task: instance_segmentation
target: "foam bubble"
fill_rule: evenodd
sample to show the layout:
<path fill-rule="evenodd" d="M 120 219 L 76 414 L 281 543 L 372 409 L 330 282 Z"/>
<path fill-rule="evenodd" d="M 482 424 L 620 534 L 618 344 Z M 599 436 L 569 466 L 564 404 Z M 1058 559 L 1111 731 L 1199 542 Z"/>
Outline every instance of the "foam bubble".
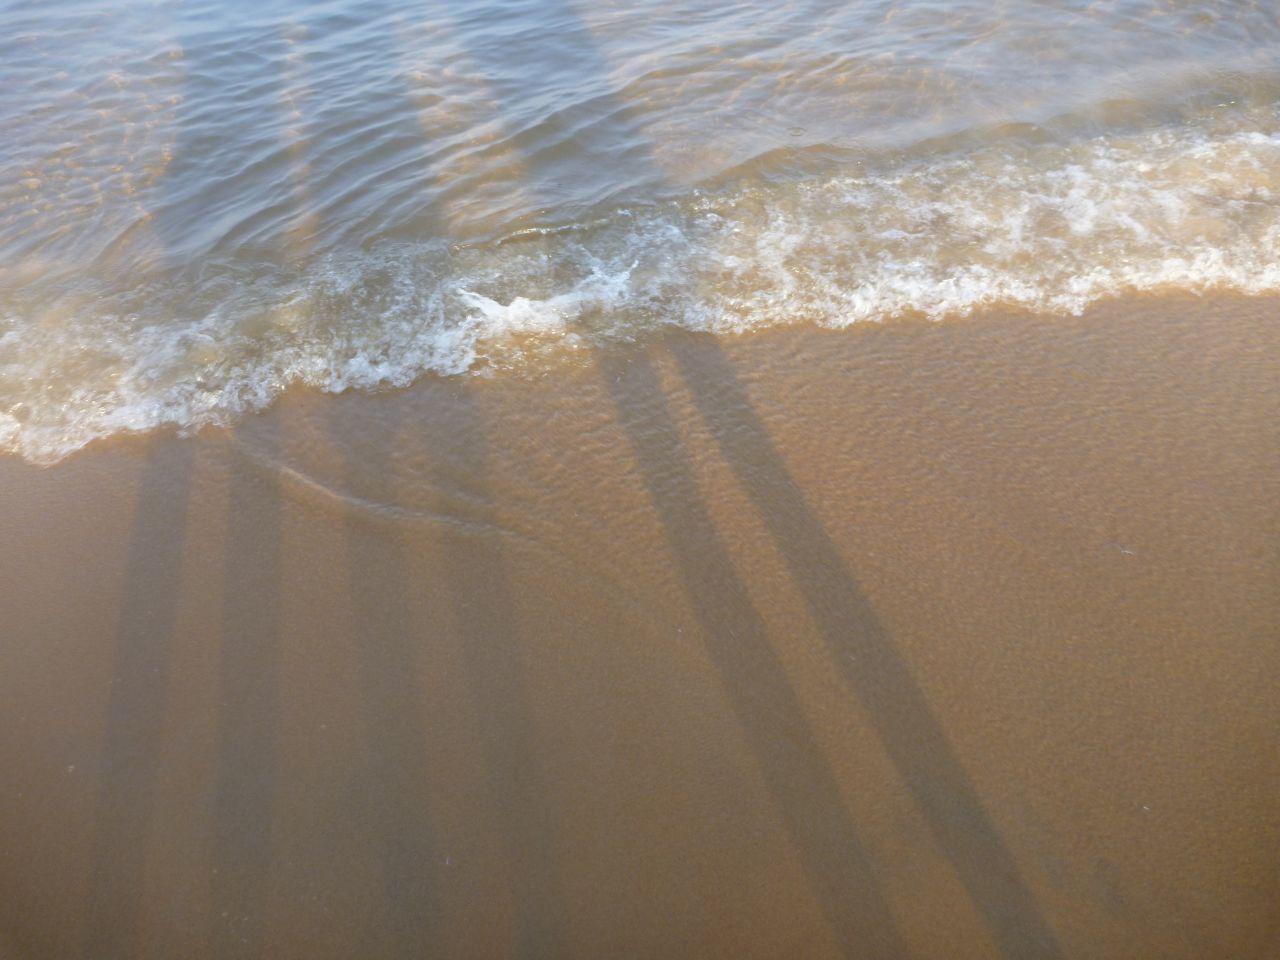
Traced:
<path fill-rule="evenodd" d="M 916 314 L 939 319 L 1001 304 L 1051 313 L 1077 313 L 1096 300 L 1131 293 L 1224 290 L 1253 294 L 1280 291 L 1280 138 L 1273 122 L 1242 130 L 1176 128 L 1066 142 L 1006 141 L 930 159 L 916 157 L 785 183 L 750 179 L 660 205 L 616 210 L 590 223 L 516 233 L 494 243 L 457 247 L 426 241 L 326 259 L 301 272 L 210 270 L 196 281 L 146 279 L 72 299 L 65 295 L 37 303 L 0 300 L 0 446 L 35 462 L 52 463 L 96 438 L 170 425 L 189 431 L 264 407 L 292 383 L 334 391 L 404 385 L 428 371 L 449 375 L 554 363 L 559 352 L 672 325 L 724 334 L 802 321 L 837 327 Z"/>

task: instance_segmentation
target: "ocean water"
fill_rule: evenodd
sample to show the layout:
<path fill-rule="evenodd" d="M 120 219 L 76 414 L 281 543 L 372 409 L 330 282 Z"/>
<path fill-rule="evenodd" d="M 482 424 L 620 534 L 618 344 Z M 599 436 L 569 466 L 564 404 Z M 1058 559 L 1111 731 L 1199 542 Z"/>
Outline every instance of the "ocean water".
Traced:
<path fill-rule="evenodd" d="M 1009 305 L 1048 319 L 1100 300 L 1176 292 L 1280 292 L 1280 5 L 1268 0 L 819 0 L 734 4 L 557 0 L 229 2 L 49 2 L 0 5 L 0 450 L 46 464 L 111 434 L 231 422 L 297 384 L 333 391 L 403 386 L 423 375 L 554 376 L 556 365 L 670 324 L 725 335 L 796 322 L 835 327 L 921 316 L 950 322 L 978 309 Z"/>

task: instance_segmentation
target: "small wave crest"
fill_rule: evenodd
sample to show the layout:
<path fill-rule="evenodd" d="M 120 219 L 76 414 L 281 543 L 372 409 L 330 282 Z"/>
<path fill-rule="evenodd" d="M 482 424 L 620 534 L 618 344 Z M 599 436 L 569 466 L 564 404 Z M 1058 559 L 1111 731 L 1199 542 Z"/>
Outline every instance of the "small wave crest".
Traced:
<path fill-rule="evenodd" d="M 609 211 L 592 222 L 521 231 L 479 246 L 423 241 L 327 258 L 304 270 L 208 271 L 194 279 L 136 283 L 36 303 L 0 301 L 0 445 L 36 463 L 52 463 L 97 438 L 169 425 L 188 431 L 260 409 L 294 383 L 330 391 L 404 385 L 428 371 L 449 375 L 545 366 L 559 355 L 671 325 L 723 335 L 800 322 L 836 327 L 913 315 L 939 319 L 1001 305 L 1052 313 L 1077 313 L 1093 301 L 1129 293 L 1222 290 L 1253 294 L 1280 291 L 1280 136 L 1273 121 L 1231 131 L 1187 126 L 1065 142 L 1008 141 L 945 155 L 840 170 L 789 182 L 748 178 L 662 204 Z"/>

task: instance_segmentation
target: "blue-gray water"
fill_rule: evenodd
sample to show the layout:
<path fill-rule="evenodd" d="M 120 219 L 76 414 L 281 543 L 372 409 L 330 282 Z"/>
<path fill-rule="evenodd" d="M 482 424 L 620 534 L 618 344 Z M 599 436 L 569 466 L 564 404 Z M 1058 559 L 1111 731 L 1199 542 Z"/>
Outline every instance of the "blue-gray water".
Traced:
<path fill-rule="evenodd" d="M 405 384 L 422 374 L 543 370 L 581 350 L 668 324 L 726 333 L 800 321 L 836 326 L 914 314 L 946 319 L 992 304 L 1071 313 L 1098 299 L 1177 290 L 1259 293 L 1280 290 L 1280 7 L 1269 0 L 985 0 L 586 3 L 557 0 L 196 3 L 54 2 L 0 7 L 0 448 L 46 463 L 111 433 L 232 421 L 298 383 L 332 390 Z"/>

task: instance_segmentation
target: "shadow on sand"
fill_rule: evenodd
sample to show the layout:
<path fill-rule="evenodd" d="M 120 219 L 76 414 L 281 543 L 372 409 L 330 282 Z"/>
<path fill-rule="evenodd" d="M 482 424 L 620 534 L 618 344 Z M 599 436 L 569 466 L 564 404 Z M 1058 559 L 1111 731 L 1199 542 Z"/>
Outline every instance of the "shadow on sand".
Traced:
<path fill-rule="evenodd" d="M 523 669 L 524 645 L 513 592 L 494 520 L 493 497 L 483 482 L 488 472 L 484 423 L 477 402 L 466 386 L 459 385 L 451 408 L 461 443 L 449 464 L 468 479 L 470 499 L 475 504 L 467 530 L 460 531 L 449 548 L 447 572 L 462 651 L 495 805 L 513 878 L 516 909 L 515 956 L 529 958 L 553 958 L 564 954 L 564 909 L 554 856 L 553 816 L 548 804 L 548 790 L 533 737 L 534 728 Z"/>
<path fill-rule="evenodd" d="M 727 463 L 759 512 L 781 552 L 838 669 L 874 725 L 880 739 L 941 848 L 1007 958 L 1061 957 L 1061 950 L 918 684 L 837 549 L 793 480 L 721 347 L 710 337 L 699 337 L 674 355 L 693 399 Z"/>
<path fill-rule="evenodd" d="M 223 615 L 221 628 L 211 890 L 213 895 L 211 942 L 214 957 L 252 959 L 263 955 L 264 922 L 269 890 L 274 795 L 278 773 L 277 739 L 279 727 L 282 494 L 278 477 L 248 453 L 244 446 L 251 443 L 259 456 L 273 463 L 279 452 L 278 422 L 265 417 L 255 423 L 251 437 L 240 431 L 229 453 L 228 515 L 224 557 Z"/>
<path fill-rule="evenodd" d="M 160 438 L 152 442 L 140 479 L 116 636 L 116 650 L 105 724 L 88 892 L 84 910 L 85 937 L 82 954 L 88 960 L 131 960 L 141 954 L 144 876 L 155 790 L 159 776 L 169 695 L 169 677 L 179 597 L 193 466 L 191 445 Z"/>
<path fill-rule="evenodd" d="M 819 747 L 757 612 L 699 493 L 692 464 L 684 452 L 661 385 L 650 360 L 643 354 L 624 360 L 602 355 L 601 368 L 655 509 L 664 526 L 709 653 L 822 908 L 848 958 L 907 956 L 869 857 L 841 797 L 835 775 Z"/>

